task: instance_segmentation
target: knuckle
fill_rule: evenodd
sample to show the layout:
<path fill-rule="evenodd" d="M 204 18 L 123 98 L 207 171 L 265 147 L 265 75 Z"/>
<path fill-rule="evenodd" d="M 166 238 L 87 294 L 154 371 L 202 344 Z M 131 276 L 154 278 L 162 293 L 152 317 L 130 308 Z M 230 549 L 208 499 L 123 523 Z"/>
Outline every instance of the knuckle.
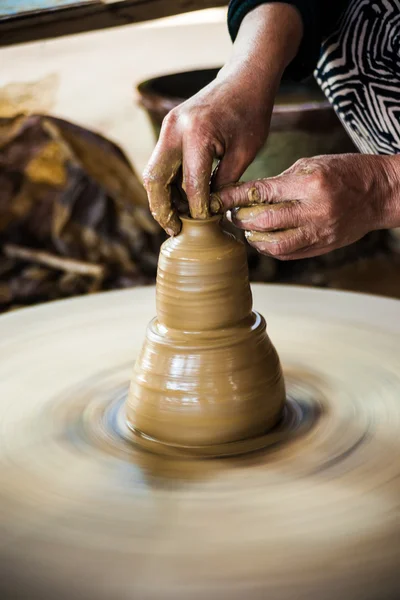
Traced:
<path fill-rule="evenodd" d="M 265 230 L 273 229 L 274 227 L 274 223 L 277 219 L 274 219 L 274 214 L 272 211 L 264 210 L 258 217 L 256 221 L 257 224 L 260 229 Z"/>
<path fill-rule="evenodd" d="M 255 188 L 260 196 L 260 200 L 263 202 L 268 202 L 268 200 L 272 197 L 270 184 L 265 180 L 255 181 Z"/>
<path fill-rule="evenodd" d="M 197 112 L 193 110 L 187 110 L 183 111 L 179 118 L 180 125 L 183 132 L 187 134 L 191 134 L 202 135 L 207 127 L 207 119 Z"/>
<path fill-rule="evenodd" d="M 167 134 L 173 129 L 175 128 L 179 117 L 177 109 L 173 109 L 167 114 L 163 120 L 162 125 L 162 133 Z"/>
<path fill-rule="evenodd" d="M 198 117 L 192 114 L 185 123 L 184 127 L 184 131 L 186 144 L 195 148 L 199 154 L 207 155 L 214 152 L 216 136 L 214 131 L 212 125 L 203 121 Z"/>
<path fill-rule="evenodd" d="M 179 116 L 175 112 L 171 111 L 164 119 L 162 123 L 160 132 L 159 136 L 158 145 L 162 147 L 165 145 L 176 144 L 180 137 L 180 120 Z"/>
<path fill-rule="evenodd" d="M 269 183 L 265 180 L 261 179 L 262 180 L 257 180 L 251 183 L 247 190 L 247 198 L 250 204 L 255 204 L 267 202 L 271 199 L 271 187 Z"/>
<path fill-rule="evenodd" d="M 185 130 L 190 131 L 197 131 L 201 130 L 204 125 L 203 124 L 203 120 L 199 115 L 194 112 L 191 111 L 185 114 L 184 122 Z"/>
<path fill-rule="evenodd" d="M 303 158 L 298 159 L 293 165 L 293 168 L 296 169 L 301 169 L 310 165 L 310 160 L 307 158 L 301 157 Z"/>
<path fill-rule="evenodd" d="M 287 173 L 299 175 L 304 176 L 311 175 L 316 172 L 317 166 L 315 162 L 313 158 L 305 158 L 304 157 L 297 160 L 287 171 Z"/>
<path fill-rule="evenodd" d="M 315 173 L 313 173 L 311 182 L 316 192 L 321 196 L 325 196 L 329 194 L 330 188 L 330 179 L 328 173 L 323 169 L 319 168 Z"/>
<path fill-rule="evenodd" d="M 193 173 L 185 176 L 183 182 L 182 181 L 182 186 L 185 191 L 190 194 L 193 193 L 197 193 L 202 187 L 202 182 L 201 178 L 197 175 Z"/>
<path fill-rule="evenodd" d="M 151 169 L 147 169 L 143 174 L 143 185 L 147 192 L 151 193 L 152 192 L 154 188 L 158 186 L 160 182 L 160 176 L 155 172 Z"/>

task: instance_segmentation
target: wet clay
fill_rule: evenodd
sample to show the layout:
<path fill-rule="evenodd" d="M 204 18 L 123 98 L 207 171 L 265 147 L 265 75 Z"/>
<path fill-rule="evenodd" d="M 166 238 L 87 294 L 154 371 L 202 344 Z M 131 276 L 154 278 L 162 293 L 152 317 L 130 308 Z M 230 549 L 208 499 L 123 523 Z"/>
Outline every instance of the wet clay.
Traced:
<path fill-rule="evenodd" d="M 189 446 L 203 446 L 229 443 L 262 435 L 276 424 L 281 416 L 285 398 L 285 390 L 279 358 L 266 332 L 265 318 L 252 310 L 252 297 L 249 282 L 245 246 L 220 228 L 220 216 L 204 220 L 184 218 L 181 233 L 165 242 L 160 251 L 156 290 L 157 317 L 148 326 L 145 342 L 135 364 L 126 409 L 127 420 L 133 430 L 167 444 Z"/>

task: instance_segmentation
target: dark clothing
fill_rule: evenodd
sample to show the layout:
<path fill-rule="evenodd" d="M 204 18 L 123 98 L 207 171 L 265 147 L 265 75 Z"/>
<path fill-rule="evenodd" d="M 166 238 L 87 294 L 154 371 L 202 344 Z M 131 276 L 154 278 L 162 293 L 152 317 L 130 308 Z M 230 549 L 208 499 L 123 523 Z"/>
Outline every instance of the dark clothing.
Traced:
<path fill-rule="evenodd" d="M 303 40 L 297 56 L 287 70 L 286 75 L 297 80 L 304 79 L 312 74 L 316 66 L 320 54 L 322 41 L 334 30 L 341 16 L 350 3 L 350 0 L 287 0 L 286 3 L 292 5 L 298 9 L 303 21 L 304 31 Z M 230 0 L 228 15 L 228 25 L 230 34 L 233 40 L 235 39 L 242 21 L 246 14 L 256 7 L 263 4 L 283 0 Z"/>
<path fill-rule="evenodd" d="M 296 7 L 302 16 L 304 27 L 303 41 L 296 57 L 285 74 L 300 80 L 313 73 L 317 81 L 360 152 L 368 154 L 400 154 L 400 0 L 288 0 L 287 3 Z M 278 0 L 231 0 L 229 11 L 229 27 L 232 37 L 236 36 L 242 20 L 247 13 L 258 5 Z"/>

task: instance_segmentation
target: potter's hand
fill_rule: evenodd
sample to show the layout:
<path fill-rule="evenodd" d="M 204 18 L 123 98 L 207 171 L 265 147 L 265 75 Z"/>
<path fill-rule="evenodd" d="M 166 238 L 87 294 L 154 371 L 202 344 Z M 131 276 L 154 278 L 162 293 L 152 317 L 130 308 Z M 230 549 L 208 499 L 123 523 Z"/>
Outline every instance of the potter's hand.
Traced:
<path fill-rule="evenodd" d="M 171 184 L 182 177 L 182 186 L 187 196 L 191 217 L 201 219 L 209 216 L 210 183 L 214 159 L 220 160 L 213 182 L 216 187 L 237 181 L 255 156 L 267 137 L 274 98 L 284 69 L 296 53 L 302 34 L 302 23 L 297 10 L 289 5 L 279 3 L 259 6 L 244 18 L 236 41 L 232 58 L 220 72 L 216 80 L 193 97 L 173 110 L 164 120 L 159 141 L 144 174 L 144 184 L 148 193 L 150 208 L 153 216 L 171 236 L 180 232 L 181 223 L 172 198 Z"/>
<path fill-rule="evenodd" d="M 180 229 L 180 221 L 177 213 L 172 204 L 170 185 L 182 168 L 182 187 L 188 199 L 191 217 L 199 219 L 206 218 L 209 214 L 210 181 L 214 159 L 222 159 L 217 171 L 215 184 L 220 185 L 237 180 L 252 160 L 266 137 L 269 117 L 264 107 L 272 107 L 272 100 L 268 103 L 262 103 L 262 110 L 255 108 L 252 114 L 248 109 L 252 92 L 248 73 L 243 72 L 241 80 L 224 77 L 219 78 L 198 94 L 171 112 L 164 120 L 159 141 L 144 175 L 144 181 L 153 215 L 169 235 L 178 234 Z"/>
<path fill-rule="evenodd" d="M 231 216 L 233 223 L 238 227 L 245 230 L 247 239 L 259 252 L 284 260 L 304 258 L 320 255 L 355 242 L 370 231 L 400 226 L 400 170 L 399 157 L 348 154 L 323 156 L 300 160 L 292 167 L 279 176 L 224 188 L 217 193 L 212 204 L 218 213 L 232 208 Z"/>

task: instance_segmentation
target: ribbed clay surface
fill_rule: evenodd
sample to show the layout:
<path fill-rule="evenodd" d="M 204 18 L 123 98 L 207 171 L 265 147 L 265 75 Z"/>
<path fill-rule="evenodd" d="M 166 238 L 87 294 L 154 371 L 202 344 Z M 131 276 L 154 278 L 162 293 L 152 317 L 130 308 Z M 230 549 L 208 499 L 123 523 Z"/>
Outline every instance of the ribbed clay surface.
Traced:
<path fill-rule="evenodd" d="M 252 310 L 252 301 L 244 245 L 221 230 L 218 217 L 202 221 L 183 219 L 182 234 L 165 242 L 160 253 L 156 292 L 157 318 L 150 323 L 142 350 L 135 364 L 127 407 L 127 419 L 135 430 L 165 443 L 196 446 L 225 443 L 261 435 L 275 425 L 281 414 L 285 398 L 285 389 L 278 356 L 268 337 L 264 318 Z"/>

